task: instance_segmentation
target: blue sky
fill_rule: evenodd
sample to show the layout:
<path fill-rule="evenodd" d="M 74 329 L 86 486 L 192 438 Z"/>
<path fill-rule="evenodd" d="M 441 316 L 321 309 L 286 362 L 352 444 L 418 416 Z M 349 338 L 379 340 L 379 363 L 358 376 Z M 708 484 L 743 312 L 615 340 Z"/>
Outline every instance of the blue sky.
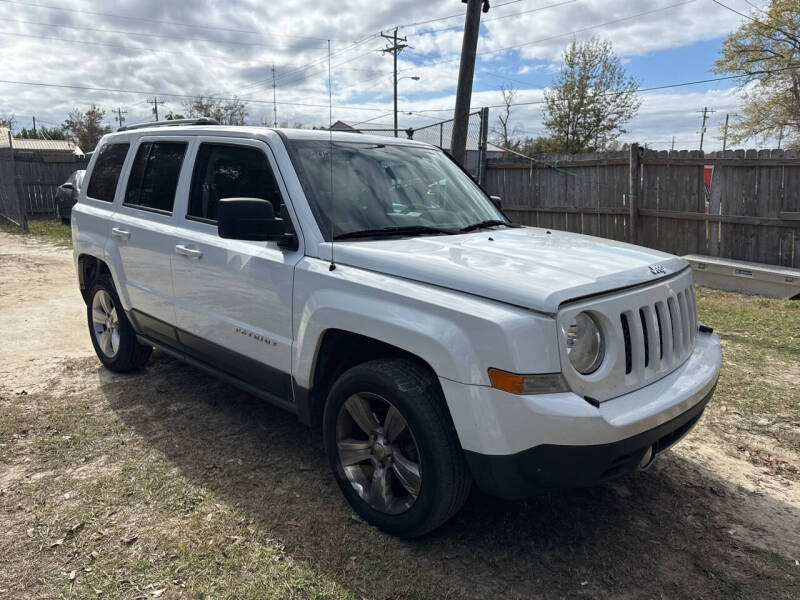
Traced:
<path fill-rule="evenodd" d="M 115 108 L 126 110 L 128 123 L 152 118 L 147 100 L 155 95 L 165 102 L 160 111 L 182 111 L 183 96 L 210 94 L 248 98 L 249 122 L 272 124 L 272 64 L 277 74 L 278 121 L 289 124 L 322 125 L 328 123 L 327 40 L 331 39 L 334 118 L 352 122 L 368 120 L 380 126 L 391 125 L 391 56 L 380 52 L 386 41 L 379 34 L 397 26 L 410 45 L 399 57 L 401 110 L 401 126 L 413 126 L 452 116 L 465 5 L 458 0 L 315 0 L 224 0 L 119 0 L 113 4 L 96 0 L 62 0 L 58 5 L 37 0 L 0 0 L 2 68 L 0 79 L 24 83 L 0 83 L 0 115 L 15 115 L 20 125 L 29 126 L 33 115 L 44 124 L 59 124 L 72 108 L 86 109 L 93 102 L 106 110 L 110 125 Z M 558 68 L 560 54 L 572 39 L 584 40 L 594 36 L 611 40 L 628 70 L 646 87 L 714 77 L 710 70 L 723 40 L 743 19 L 708 0 L 495 0 L 482 25 L 472 107 L 500 104 L 500 87 L 504 82 L 518 87 L 518 101 L 538 101 Z M 732 81 L 643 93 L 643 105 L 623 141 L 664 142 L 675 136 L 686 149 L 699 142 L 699 109 L 706 105 L 716 110 L 709 128 L 738 106 L 737 91 Z M 524 135 L 541 131 L 541 106 L 514 107 L 511 123 Z M 745 12 L 753 9 L 743 0 L 729 0 L 732 7 Z"/>

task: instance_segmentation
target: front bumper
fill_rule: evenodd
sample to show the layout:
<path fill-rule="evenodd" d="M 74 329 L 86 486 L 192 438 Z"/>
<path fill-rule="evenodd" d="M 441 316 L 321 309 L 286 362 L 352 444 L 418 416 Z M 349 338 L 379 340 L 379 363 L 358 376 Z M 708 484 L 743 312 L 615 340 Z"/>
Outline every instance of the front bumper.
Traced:
<path fill-rule="evenodd" d="M 713 389 L 697 404 L 683 414 L 653 429 L 620 441 L 606 444 L 569 446 L 565 445 L 543 444 L 514 455 L 485 455 L 467 451 L 465 455 L 476 483 L 486 493 L 506 499 L 517 499 L 529 496 L 541 489 L 590 486 L 610 481 L 636 469 L 644 457 L 648 449 L 652 447 L 655 453 L 663 451 L 678 441 L 691 430 L 698 421 L 714 391 Z"/>
<path fill-rule="evenodd" d="M 681 438 L 696 422 L 713 393 L 721 366 L 721 350 L 716 334 L 699 332 L 694 351 L 684 363 L 667 376 L 645 387 L 601 403 L 598 408 L 572 392 L 563 393 L 517 396 L 485 386 L 471 386 L 439 379 L 460 440 L 477 483 L 486 492 L 506 498 L 520 498 L 541 487 L 583 486 L 610 480 L 635 468 L 648 448 L 655 444 L 660 451 Z"/>

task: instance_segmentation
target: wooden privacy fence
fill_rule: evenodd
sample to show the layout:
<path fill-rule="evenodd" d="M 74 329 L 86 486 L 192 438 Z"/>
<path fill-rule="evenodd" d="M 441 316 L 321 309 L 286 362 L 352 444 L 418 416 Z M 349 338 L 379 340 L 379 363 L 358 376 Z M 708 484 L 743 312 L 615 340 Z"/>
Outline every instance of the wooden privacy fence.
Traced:
<path fill-rule="evenodd" d="M 55 211 L 54 201 L 56 192 L 59 186 L 66 181 L 75 170 L 84 169 L 89 162 L 85 159 L 76 157 L 65 162 L 47 162 L 39 157 L 17 157 L 15 161 L 16 174 L 22 179 L 22 191 L 24 204 L 28 215 L 45 214 L 53 215 Z"/>
<path fill-rule="evenodd" d="M 800 152 L 789 150 L 739 150 L 705 155 L 698 151 L 653 151 L 640 149 L 634 144 L 629 151 L 553 157 L 546 160 L 489 160 L 484 186 L 490 194 L 502 196 L 504 209 L 513 220 L 523 224 L 582 233 L 635 243 L 679 255 L 698 254 L 800 268 Z"/>

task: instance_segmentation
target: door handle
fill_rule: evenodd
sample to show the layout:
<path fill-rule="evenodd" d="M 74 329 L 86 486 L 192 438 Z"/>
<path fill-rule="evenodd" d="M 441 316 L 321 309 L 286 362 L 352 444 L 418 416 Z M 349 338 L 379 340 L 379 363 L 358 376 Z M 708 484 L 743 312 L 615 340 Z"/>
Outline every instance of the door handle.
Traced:
<path fill-rule="evenodd" d="M 185 245 L 180 244 L 175 246 L 176 253 L 190 258 L 197 259 L 201 258 L 203 253 L 199 250 L 185 246 Z"/>
<path fill-rule="evenodd" d="M 113 236 L 126 240 L 130 238 L 130 232 L 126 230 L 120 228 L 114 227 L 111 231 Z"/>

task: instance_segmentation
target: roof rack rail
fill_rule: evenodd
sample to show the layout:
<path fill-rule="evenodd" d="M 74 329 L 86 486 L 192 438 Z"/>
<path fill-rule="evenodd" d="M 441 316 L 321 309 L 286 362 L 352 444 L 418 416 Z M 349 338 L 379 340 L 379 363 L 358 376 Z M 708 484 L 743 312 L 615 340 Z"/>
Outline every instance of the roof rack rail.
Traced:
<path fill-rule="evenodd" d="M 144 128 L 153 127 L 164 127 L 188 125 L 219 125 L 218 121 L 212 118 L 206 117 L 200 117 L 202 118 L 188 119 L 179 119 L 140 123 L 121 127 L 116 131 L 127 131 Z"/>

